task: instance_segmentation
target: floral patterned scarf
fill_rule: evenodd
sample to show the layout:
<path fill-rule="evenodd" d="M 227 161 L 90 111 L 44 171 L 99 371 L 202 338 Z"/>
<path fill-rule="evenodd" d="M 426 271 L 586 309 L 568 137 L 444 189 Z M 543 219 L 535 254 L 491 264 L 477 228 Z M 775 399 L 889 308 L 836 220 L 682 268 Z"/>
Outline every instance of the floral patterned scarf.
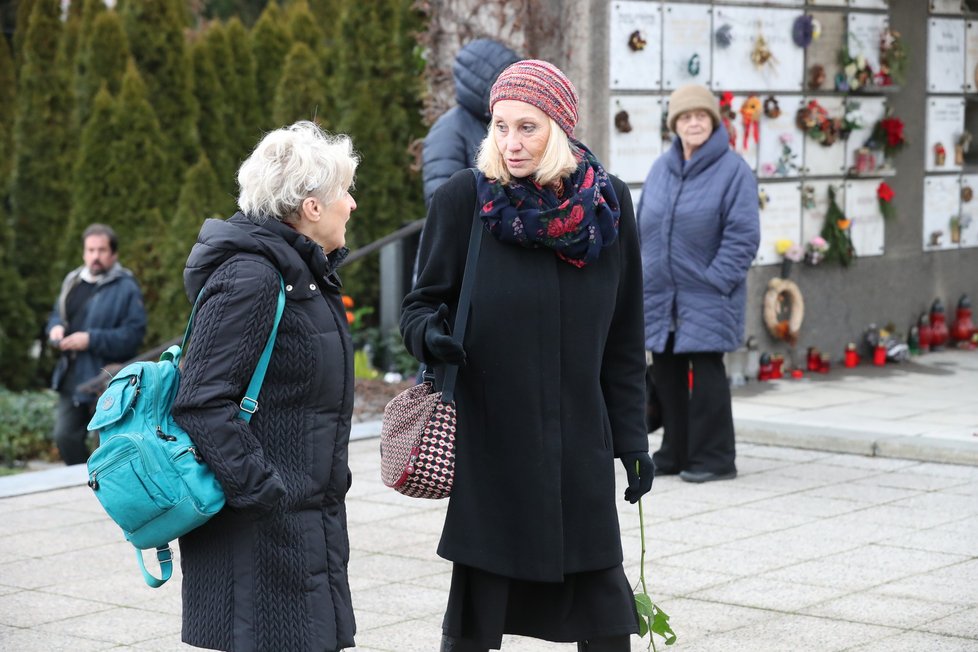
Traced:
<path fill-rule="evenodd" d="M 558 258 L 579 268 L 596 261 L 602 248 L 611 245 L 617 238 L 620 215 L 620 205 L 607 173 L 593 154 L 578 141 L 571 141 L 582 153 L 580 165 L 570 176 L 562 180 L 564 192 L 559 198 L 552 187 L 542 187 L 531 177 L 513 180 L 507 185 L 478 174 L 477 195 L 481 205 L 480 214 L 489 230 L 499 241 L 531 248 L 547 247 L 554 250 Z"/>

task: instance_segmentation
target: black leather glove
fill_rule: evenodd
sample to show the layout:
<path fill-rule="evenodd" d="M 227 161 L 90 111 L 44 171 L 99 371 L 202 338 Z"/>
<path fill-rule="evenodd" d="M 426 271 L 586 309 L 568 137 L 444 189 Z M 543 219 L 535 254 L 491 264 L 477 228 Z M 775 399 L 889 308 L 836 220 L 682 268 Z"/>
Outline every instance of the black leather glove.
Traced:
<path fill-rule="evenodd" d="M 465 362 L 465 353 L 463 347 L 449 335 L 449 328 L 446 320 L 449 314 L 449 307 L 443 303 L 427 320 L 424 338 L 425 348 L 432 358 L 445 363 L 462 366 Z"/>
<path fill-rule="evenodd" d="M 626 453 L 619 456 L 625 469 L 628 481 L 628 487 L 625 491 L 624 499 L 633 504 L 637 502 L 641 496 L 649 492 L 652 486 L 654 477 L 654 466 L 651 457 L 648 452 L 640 452 L 636 453 Z"/>

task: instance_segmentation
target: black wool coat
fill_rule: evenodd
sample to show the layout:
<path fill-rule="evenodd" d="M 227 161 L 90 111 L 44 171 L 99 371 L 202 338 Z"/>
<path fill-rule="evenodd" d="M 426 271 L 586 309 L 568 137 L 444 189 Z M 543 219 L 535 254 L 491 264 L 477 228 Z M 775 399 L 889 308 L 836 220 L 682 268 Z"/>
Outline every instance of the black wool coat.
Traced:
<path fill-rule="evenodd" d="M 438 553 L 446 559 L 512 578 L 550 582 L 562 581 L 565 574 L 614 567 L 622 561 L 615 486 L 616 455 L 649 450 L 644 418 L 645 394 L 641 264 L 631 197 L 622 181 L 611 179 L 621 204 L 620 237 L 601 252 L 598 261 L 580 269 L 558 259 L 551 249 L 528 249 L 500 242 L 487 232 L 482 239 L 468 328 L 463 341 L 468 363 L 459 371 L 455 395 L 458 413 L 455 481 Z M 425 361 L 424 333 L 428 316 L 444 302 L 455 313 L 471 227 L 483 223 L 475 214 L 476 188 L 472 172 L 463 169 L 436 191 L 429 211 L 419 254 L 419 275 L 415 288 L 405 299 L 400 327 L 407 347 L 419 360 Z"/>
<path fill-rule="evenodd" d="M 225 491 L 227 506 L 206 524 L 180 539 L 183 580 L 183 641 L 195 646 L 236 652 L 295 650 L 326 652 L 353 647 L 355 626 L 347 574 L 349 547 L 344 499 L 350 483 L 348 448 L 353 396 L 352 348 L 337 278 L 319 246 L 273 219 L 259 226 L 239 213 L 227 220 L 206 220 L 185 269 L 185 286 L 191 300 L 203 289 L 174 407 L 174 418 L 189 433 Z M 237 417 L 238 405 L 271 331 L 282 274 L 287 300 L 256 412 L 249 424 Z"/>

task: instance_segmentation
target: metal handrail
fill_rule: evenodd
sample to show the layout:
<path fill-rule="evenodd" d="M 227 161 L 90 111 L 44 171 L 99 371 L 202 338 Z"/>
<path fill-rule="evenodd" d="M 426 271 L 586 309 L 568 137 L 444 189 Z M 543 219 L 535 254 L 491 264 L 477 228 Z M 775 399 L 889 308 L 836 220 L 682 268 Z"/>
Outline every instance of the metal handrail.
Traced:
<path fill-rule="evenodd" d="M 78 390 L 87 393 L 100 394 L 104 391 L 112 377 L 117 372 L 125 366 L 134 362 L 155 360 L 171 346 L 182 343 L 182 337 L 178 337 L 139 354 L 135 357 L 124 362 L 107 364 L 99 375 L 78 385 Z M 346 266 L 378 251 L 389 244 L 413 235 L 421 231 L 425 222 L 425 218 L 420 218 L 372 242 L 349 253 L 340 266 Z"/>
<path fill-rule="evenodd" d="M 344 266 L 360 259 L 396 241 L 412 235 L 422 230 L 423 226 L 425 222 L 425 218 L 420 218 L 391 233 L 376 240 L 350 253 L 340 266 Z"/>

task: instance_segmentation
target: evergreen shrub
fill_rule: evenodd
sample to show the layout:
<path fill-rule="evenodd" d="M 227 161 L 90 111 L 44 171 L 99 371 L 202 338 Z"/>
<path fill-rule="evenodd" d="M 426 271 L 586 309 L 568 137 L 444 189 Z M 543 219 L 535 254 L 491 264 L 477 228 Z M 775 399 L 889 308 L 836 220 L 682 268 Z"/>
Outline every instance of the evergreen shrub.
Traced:
<path fill-rule="evenodd" d="M 57 452 L 50 437 L 54 425 L 57 394 L 50 390 L 23 392 L 12 392 L 0 387 L 0 465 L 11 467 L 22 464 L 30 460 L 40 459 L 49 461 L 57 459 Z"/>

